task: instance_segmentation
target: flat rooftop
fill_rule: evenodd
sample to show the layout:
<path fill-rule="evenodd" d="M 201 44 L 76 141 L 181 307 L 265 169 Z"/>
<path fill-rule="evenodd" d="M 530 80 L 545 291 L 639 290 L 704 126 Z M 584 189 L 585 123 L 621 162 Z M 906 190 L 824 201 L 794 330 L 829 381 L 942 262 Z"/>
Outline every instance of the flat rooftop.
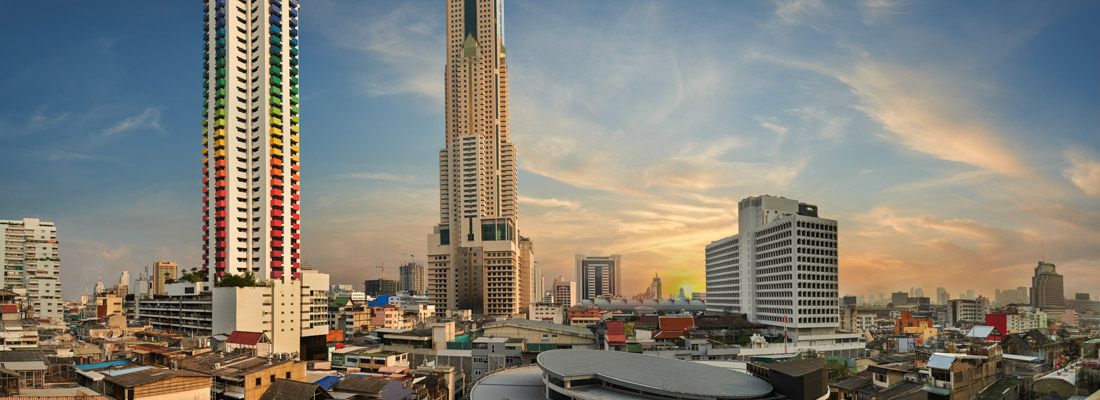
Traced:
<path fill-rule="evenodd" d="M 504 370 L 487 375 L 476 382 L 472 388 L 470 394 L 470 400 L 541 399 L 545 398 L 544 387 L 542 380 L 542 371 L 537 365 Z"/>

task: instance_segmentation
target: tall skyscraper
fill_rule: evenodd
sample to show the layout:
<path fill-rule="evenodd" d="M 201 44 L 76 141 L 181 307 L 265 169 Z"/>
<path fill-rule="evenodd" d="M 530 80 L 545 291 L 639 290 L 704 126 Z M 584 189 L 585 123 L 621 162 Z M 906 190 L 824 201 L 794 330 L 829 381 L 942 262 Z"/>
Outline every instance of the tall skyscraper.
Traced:
<path fill-rule="evenodd" d="M 298 279 L 300 263 L 298 79 L 298 2 L 294 0 L 263 5 L 251 0 L 206 0 L 204 35 L 205 44 L 204 61 L 202 164 L 203 180 L 203 270 L 210 272 L 209 279 L 215 282 L 224 275 L 250 273 L 263 280 Z"/>
<path fill-rule="evenodd" d="M 26 304 L 32 307 L 36 318 L 59 323 L 63 321 L 61 292 L 59 248 L 56 225 L 52 222 L 42 221 L 36 218 L 25 218 L 21 220 L 0 220 L 0 228 L 3 232 L 4 256 L 3 260 L 4 274 L 0 279 L 0 287 L 10 287 L 13 291 L 26 293 Z"/>
<path fill-rule="evenodd" d="M 1054 264 L 1040 261 L 1034 270 L 1034 275 L 1032 280 L 1031 299 L 1031 305 L 1043 309 L 1060 309 L 1065 307 L 1065 302 L 1063 286 L 1063 276 L 1057 273 Z"/>
<path fill-rule="evenodd" d="M 310 282 L 303 282 L 300 254 L 300 198 L 298 1 L 206 0 L 204 14 L 203 113 L 202 144 L 203 205 L 202 270 L 213 287 L 212 333 L 240 331 L 265 332 L 271 340 L 276 353 L 300 353 L 303 358 L 315 356 L 317 349 L 324 347 L 325 326 L 309 319 L 312 298 L 327 291 L 328 275 L 310 272 Z M 229 274 L 253 276 L 260 286 L 217 285 Z"/>
<path fill-rule="evenodd" d="M 838 270 L 837 257 L 837 221 L 819 218 L 816 206 L 785 198 L 765 195 L 743 199 L 739 203 L 739 234 L 715 241 L 706 246 L 707 311 L 743 313 L 750 322 L 781 328 L 790 328 L 792 335 L 813 335 L 835 330 L 839 325 Z"/>
<path fill-rule="evenodd" d="M 945 305 L 950 298 L 949 292 L 945 288 L 941 287 L 937 287 L 936 292 L 936 304 Z"/>
<path fill-rule="evenodd" d="M 502 0 L 447 0 L 445 88 L 445 147 L 439 153 L 440 177 L 440 222 L 428 238 L 428 296 L 442 315 L 447 310 L 470 309 L 476 315 L 509 316 L 525 311 L 520 259 L 517 176 L 515 150 L 509 136 L 508 83 L 504 41 Z"/>
<path fill-rule="evenodd" d="M 417 294 L 424 293 L 426 282 L 426 278 L 423 264 L 411 261 L 404 264 L 399 267 L 399 290 Z"/>
<path fill-rule="evenodd" d="M 608 295 L 613 296 L 621 296 L 621 259 L 620 255 L 600 256 L 586 256 L 582 254 L 576 254 L 576 278 L 578 283 L 579 297 L 582 300 L 594 299 L 598 296 Z"/>

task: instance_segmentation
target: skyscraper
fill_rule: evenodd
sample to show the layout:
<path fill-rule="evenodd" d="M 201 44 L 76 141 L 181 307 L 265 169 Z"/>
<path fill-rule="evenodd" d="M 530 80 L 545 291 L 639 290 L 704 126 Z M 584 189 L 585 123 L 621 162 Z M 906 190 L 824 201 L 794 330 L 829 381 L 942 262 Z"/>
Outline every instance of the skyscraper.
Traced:
<path fill-rule="evenodd" d="M 575 281 L 567 281 L 560 275 L 553 283 L 552 297 L 554 303 L 566 307 L 572 307 L 578 303 L 577 285 Z"/>
<path fill-rule="evenodd" d="M 936 292 L 936 304 L 945 305 L 950 298 L 949 292 L 945 288 L 941 287 L 937 287 Z"/>
<path fill-rule="evenodd" d="M 61 301 L 60 264 L 56 225 L 52 222 L 42 221 L 36 218 L 25 218 L 21 220 L 0 220 L 0 229 L 3 233 L 3 242 L 5 253 L 3 264 L 5 273 L 0 279 L 0 287 L 8 287 L 18 292 L 25 291 L 27 305 L 33 307 L 35 317 L 60 323 L 64 319 Z"/>
<path fill-rule="evenodd" d="M 835 330 L 839 325 L 838 271 L 837 256 L 837 221 L 819 217 L 816 206 L 785 198 L 765 195 L 741 200 L 738 208 L 739 234 L 715 241 L 706 246 L 706 286 L 708 311 L 742 313 L 751 322 L 779 328 L 792 328 L 792 335 L 813 335 Z"/>
<path fill-rule="evenodd" d="M 615 296 L 621 296 L 621 259 L 620 255 L 600 256 L 586 256 L 582 254 L 575 254 L 576 266 L 576 279 L 578 284 L 579 296 L 580 300 L 587 300 L 606 295 Z"/>
<path fill-rule="evenodd" d="M 209 279 L 216 281 L 226 274 L 252 273 L 260 279 L 299 279 L 299 210 L 298 21 L 298 2 L 294 0 L 263 6 L 247 0 L 206 1 L 204 36 L 206 49 L 204 53 L 202 153 L 203 191 L 203 270 L 210 272 Z"/>
<path fill-rule="evenodd" d="M 659 274 L 655 274 L 655 275 L 651 282 L 650 288 L 653 292 L 657 300 L 663 299 L 662 281 Z"/>
<path fill-rule="evenodd" d="M 1037 307 L 1044 309 L 1060 309 L 1065 307 L 1065 303 L 1063 287 L 1063 276 L 1057 273 L 1054 264 L 1040 261 L 1034 270 L 1034 275 L 1032 280 L 1031 299 L 1031 305 Z"/>
<path fill-rule="evenodd" d="M 444 74 L 445 112 L 444 148 L 439 153 L 440 177 L 440 222 L 428 238 L 428 296 L 442 315 L 447 310 L 469 309 L 477 315 L 510 316 L 527 310 L 521 302 L 526 285 L 521 284 L 517 178 L 515 150 L 509 138 L 508 82 L 504 40 L 502 0 L 447 0 L 446 63 Z"/>
<path fill-rule="evenodd" d="M 298 1 L 206 0 L 204 12 L 203 113 L 202 127 L 203 223 L 201 269 L 213 287 L 212 333 L 229 333 L 237 330 L 267 333 L 275 353 L 299 353 L 304 358 L 313 357 L 319 347 L 323 350 L 327 324 L 310 320 L 313 300 L 327 291 L 328 276 L 312 270 L 304 283 L 300 255 L 300 198 Z M 218 285 L 228 274 L 253 276 L 262 285 Z"/>

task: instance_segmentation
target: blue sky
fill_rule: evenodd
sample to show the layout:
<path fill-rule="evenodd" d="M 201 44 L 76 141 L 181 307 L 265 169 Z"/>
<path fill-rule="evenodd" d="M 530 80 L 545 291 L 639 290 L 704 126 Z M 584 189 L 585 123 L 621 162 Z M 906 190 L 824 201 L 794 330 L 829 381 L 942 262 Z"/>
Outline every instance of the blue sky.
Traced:
<path fill-rule="evenodd" d="M 1067 292 L 1100 288 L 1100 29 L 1100 6 L 1094 2 L 759 1 L 755 2 L 515 1 L 505 4 L 514 134 L 520 165 L 521 229 L 535 241 L 536 257 L 549 276 L 569 273 L 574 252 L 623 254 L 628 292 L 640 292 L 655 271 L 665 277 L 665 287 L 702 290 L 705 243 L 736 233 L 736 201 L 765 192 L 819 204 L 823 216 L 841 221 L 841 291 L 873 294 L 916 286 L 992 292 L 993 288 L 1027 286 L 1031 267 L 1043 255 L 1067 275 Z M 156 259 L 173 259 L 187 267 L 198 266 L 200 228 L 201 6 L 196 2 L 170 1 L 77 2 L 43 1 L 10 4 L 12 19 L 1 27 L 7 61 L 0 66 L 0 146 L 0 218 L 39 217 L 59 223 L 65 296 L 76 296 L 101 278 L 113 282 L 123 268 L 135 273 Z M 377 276 L 376 264 L 395 266 L 411 254 L 423 258 L 427 234 L 438 219 L 436 151 L 442 146 L 443 5 L 436 1 L 308 1 L 301 7 L 304 260 L 346 284 Z"/>

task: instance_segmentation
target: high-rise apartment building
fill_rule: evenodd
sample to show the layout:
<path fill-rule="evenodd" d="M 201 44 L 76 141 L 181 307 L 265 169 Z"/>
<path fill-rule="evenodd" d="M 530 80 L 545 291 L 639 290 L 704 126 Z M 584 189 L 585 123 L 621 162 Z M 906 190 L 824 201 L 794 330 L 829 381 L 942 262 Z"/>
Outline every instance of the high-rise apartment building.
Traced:
<path fill-rule="evenodd" d="M 525 286 L 522 281 L 517 179 L 515 150 L 509 136 L 508 81 L 504 42 L 502 0 L 446 0 L 446 63 L 444 74 L 445 146 L 439 153 L 440 177 L 440 222 L 428 237 L 428 294 L 431 302 L 442 315 L 448 310 L 470 310 L 477 315 L 510 316 L 528 310 L 521 302 Z"/>
<path fill-rule="evenodd" d="M 152 293 L 156 295 L 166 295 L 166 282 L 172 282 L 179 278 L 178 267 L 175 262 L 165 261 L 156 261 L 153 265 L 153 273 L 152 282 L 153 288 Z"/>
<path fill-rule="evenodd" d="M 837 221 L 819 217 L 816 206 L 785 198 L 765 195 L 743 199 L 739 203 L 739 234 L 712 242 L 706 246 L 707 311 L 743 313 L 750 322 L 791 330 L 792 335 L 815 335 L 834 331 L 839 325 L 838 268 L 837 259 Z"/>
<path fill-rule="evenodd" d="M 582 254 L 576 254 L 575 258 L 576 264 L 576 277 L 578 284 L 579 296 L 580 300 L 589 300 L 601 296 L 621 296 L 621 259 L 620 255 L 600 256 L 586 256 Z"/>
<path fill-rule="evenodd" d="M 1057 273 L 1054 264 L 1040 261 L 1034 270 L 1034 275 L 1032 280 L 1031 297 L 1031 304 L 1042 309 L 1058 309 L 1065 308 L 1065 302 L 1063 286 L 1063 276 Z"/>
<path fill-rule="evenodd" d="M 302 319 L 309 305 L 303 303 L 306 290 L 300 269 L 300 197 L 298 0 L 204 0 L 204 31 L 202 160 L 203 198 L 202 270 L 213 287 L 213 333 L 227 333 L 234 330 L 263 331 L 269 335 L 275 353 L 312 353 L 318 340 L 309 336 L 320 329 L 303 329 Z M 259 287 L 224 287 L 218 284 L 227 274 L 252 275 L 267 288 L 262 299 L 255 293 Z M 320 333 L 322 348 L 325 336 Z"/>
<path fill-rule="evenodd" d="M 3 231 L 4 257 L 3 261 L 4 273 L 0 280 L 0 287 L 7 287 L 19 292 L 25 291 L 25 304 L 33 309 L 33 314 L 36 318 L 58 323 L 63 322 L 63 314 L 61 294 L 59 248 L 56 225 L 52 222 L 42 221 L 36 218 L 25 218 L 21 220 L 0 220 L 0 227 Z"/>
<path fill-rule="evenodd" d="M 423 294 L 426 286 L 426 277 L 423 264 L 410 261 L 404 264 L 399 267 L 399 290 L 417 294 Z"/>
<path fill-rule="evenodd" d="M 937 287 L 936 292 L 936 304 L 941 305 L 945 305 L 950 298 L 949 292 L 945 288 L 941 287 Z"/>

